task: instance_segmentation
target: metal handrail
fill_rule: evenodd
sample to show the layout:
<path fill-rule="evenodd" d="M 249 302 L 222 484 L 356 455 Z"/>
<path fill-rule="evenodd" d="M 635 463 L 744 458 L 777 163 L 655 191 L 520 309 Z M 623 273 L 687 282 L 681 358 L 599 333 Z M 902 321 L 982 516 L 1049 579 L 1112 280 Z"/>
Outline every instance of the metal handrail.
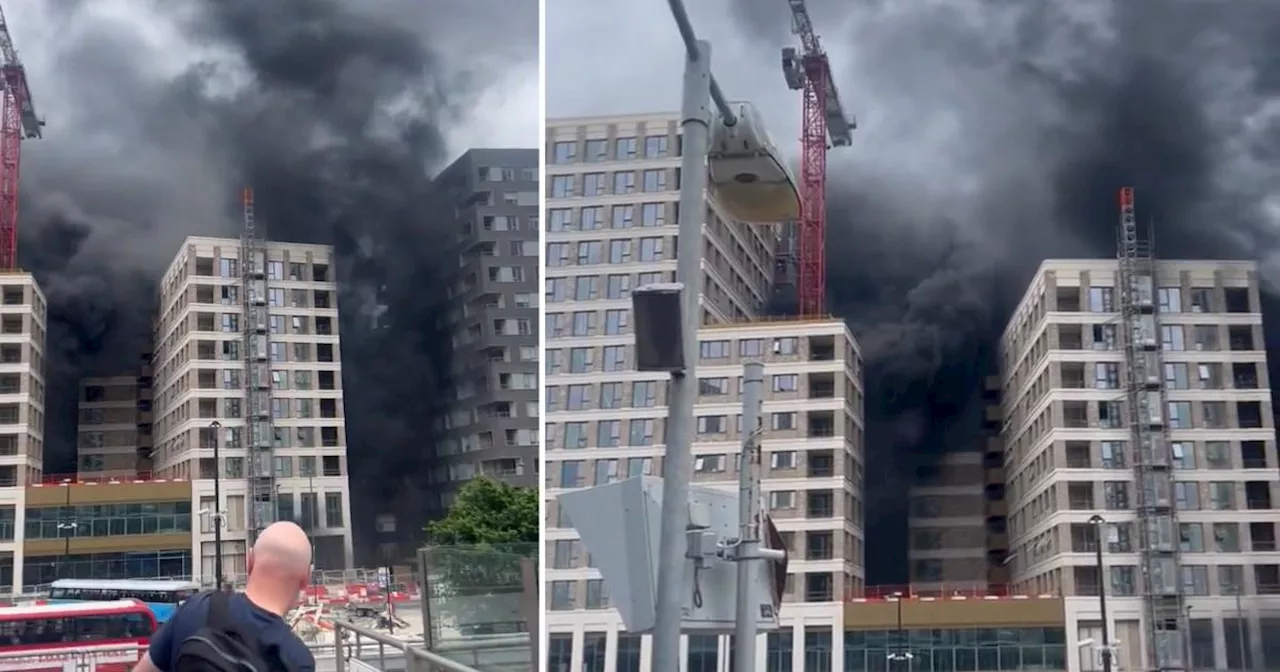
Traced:
<path fill-rule="evenodd" d="M 369 639 L 376 643 L 378 650 L 378 668 L 386 669 L 386 649 L 389 648 L 404 655 L 405 672 L 433 672 L 438 669 L 453 672 L 480 672 L 480 671 L 430 651 L 413 646 L 409 643 L 389 635 L 342 620 L 333 620 L 334 629 L 336 668 L 336 672 L 348 672 L 350 656 L 348 650 L 353 649 L 352 653 L 363 651 L 365 647 L 364 639 Z M 349 633 L 353 635 L 354 642 L 345 641 Z"/>

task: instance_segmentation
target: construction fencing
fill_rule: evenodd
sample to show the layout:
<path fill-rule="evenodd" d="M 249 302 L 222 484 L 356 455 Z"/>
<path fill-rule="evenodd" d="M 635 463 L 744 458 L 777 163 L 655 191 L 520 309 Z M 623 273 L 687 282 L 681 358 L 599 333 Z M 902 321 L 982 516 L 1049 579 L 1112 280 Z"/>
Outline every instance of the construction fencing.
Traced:
<path fill-rule="evenodd" d="M 345 570 L 321 570 L 314 572 L 309 586 L 300 593 L 300 602 L 304 604 L 339 606 L 349 604 L 385 604 L 388 600 L 387 592 L 383 590 L 379 579 L 378 570 L 361 568 Z M 393 568 L 390 589 L 390 602 L 397 604 L 414 604 L 421 600 L 420 582 L 417 573 L 406 567 Z M 22 594 L 0 598 L 0 603 L 42 599 L 48 596 L 52 584 L 25 586 Z M 246 578 L 245 574 L 229 574 L 226 578 L 228 585 L 242 591 Z M 146 577 L 157 580 L 194 580 L 190 575 Z M 213 581 L 195 579 L 204 589 L 212 590 L 215 586 Z"/>

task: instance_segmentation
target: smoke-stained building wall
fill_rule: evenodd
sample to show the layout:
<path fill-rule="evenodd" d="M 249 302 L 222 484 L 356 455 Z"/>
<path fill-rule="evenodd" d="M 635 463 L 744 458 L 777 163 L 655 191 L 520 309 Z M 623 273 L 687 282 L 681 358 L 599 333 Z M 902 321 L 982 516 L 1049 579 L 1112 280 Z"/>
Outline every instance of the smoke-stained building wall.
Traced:
<path fill-rule="evenodd" d="M 275 483 L 276 519 L 298 521 L 313 539 L 316 569 L 350 568 L 353 559 L 336 282 L 333 276 L 333 250 L 331 246 L 274 242 L 266 243 L 267 360 L 269 368 L 272 464 L 255 466 L 248 459 L 247 399 L 246 340 L 240 239 L 189 237 L 161 279 L 154 343 L 154 470 L 163 477 L 191 479 L 194 511 L 202 517 L 194 540 L 201 576 L 212 580 L 214 514 L 224 515 L 223 554 L 227 576 L 243 574 L 248 535 L 246 494 L 251 468 L 270 469 Z M 213 501 L 213 475 L 220 474 L 222 502 Z M 221 465 L 212 458 L 216 443 Z"/>
<path fill-rule="evenodd" d="M 425 511 L 427 520 L 445 515 L 459 487 L 475 476 L 485 475 L 523 486 L 537 486 L 539 451 L 539 307 L 542 293 L 539 284 L 539 161 L 537 149 L 478 149 L 468 150 L 432 181 L 440 206 L 453 217 L 444 219 L 456 234 L 457 280 L 447 289 L 449 301 L 445 318 L 451 344 L 444 394 L 449 395 L 438 435 L 442 438 L 431 456 Z"/>
<path fill-rule="evenodd" d="M 78 399 L 77 458 L 77 475 L 82 479 L 138 476 L 139 412 L 138 406 L 139 376 L 124 375 L 104 378 L 87 378 L 81 381 Z"/>
<path fill-rule="evenodd" d="M 910 490 L 909 547 L 911 589 L 916 592 L 948 594 L 954 592 L 982 591 L 987 587 L 986 500 L 984 489 L 984 455 L 978 445 L 971 450 L 944 454 L 937 462 L 917 468 L 915 482 Z"/>

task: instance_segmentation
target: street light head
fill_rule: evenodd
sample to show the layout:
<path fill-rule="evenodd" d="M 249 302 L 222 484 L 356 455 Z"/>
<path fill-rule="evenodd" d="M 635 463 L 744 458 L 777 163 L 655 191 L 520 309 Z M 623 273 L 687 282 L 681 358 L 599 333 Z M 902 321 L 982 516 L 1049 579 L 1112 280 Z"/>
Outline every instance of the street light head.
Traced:
<path fill-rule="evenodd" d="M 747 103 L 736 104 L 737 120 L 733 125 L 726 125 L 721 117 L 713 122 L 708 159 L 709 194 L 725 216 L 740 223 L 773 224 L 798 220 L 800 216 L 800 198 L 795 179 L 755 108 Z"/>
<path fill-rule="evenodd" d="M 1102 516 L 1095 514 L 1088 519 L 1088 523 L 1094 525 L 1099 525 L 1105 523 L 1105 520 Z"/>

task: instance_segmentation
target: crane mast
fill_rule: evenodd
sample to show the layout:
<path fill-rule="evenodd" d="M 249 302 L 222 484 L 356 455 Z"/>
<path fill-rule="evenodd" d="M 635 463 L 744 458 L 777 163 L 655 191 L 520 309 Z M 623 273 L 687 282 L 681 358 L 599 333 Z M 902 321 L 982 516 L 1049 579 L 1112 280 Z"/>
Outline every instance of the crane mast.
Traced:
<path fill-rule="evenodd" d="M 245 397 L 245 433 L 250 465 L 247 488 L 251 504 L 249 512 L 249 544 L 253 542 L 264 529 L 277 519 L 277 497 L 274 464 L 275 429 L 272 422 L 271 399 L 269 288 L 267 243 L 262 227 L 257 224 L 253 189 L 246 187 L 242 193 L 243 221 L 240 257 L 243 299 L 242 329 L 245 369 L 244 391 Z"/>
<path fill-rule="evenodd" d="M 803 91 L 801 195 L 801 217 L 797 227 L 797 288 L 799 312 L 803 317 L 825 313 L 825 279 L 826 165 L 828 147 L 850 146 L 856 123 L 846 116 L 831 74 L 829 60 L 815 32 L 804 0 L 787 0 L 792 16 L 792 32 L 800 37 L 802 54 L 792 47 L 784 48 L 782 54 L 784 76 L 790 89 Z"/>
<path fill-rule="evenodd" d="M 1173 493 L 1176 480 L 1166 417 L 1168 407 L 1162 356 L 1161 313 L 1156 294 L 1158 284 L 1154 237 L 1149 229 L 1144 237 L 1136 222 L 1134 188 L 1124 187 L 1119 190 L 1118 265 L 1119 306 L 1125 346 L 1126 396 L 1137 499 L 1136 517 L 1146 634 L 1143 671 L 1148 672 L 1171 672 L 1190 669 L 1186 656 L 1188 637 L 1179 548 L 1179 523 Z M 1105 577 L 1099 577 L 1099 585 L 1105 585 Z"/>
<path fill-rule="evenodd" d="M 24 67 L 19 58 L 10 33 L 8 21 L 0 9 L 0 77 L 3 81 L 3 96 L 0 125 L 0 271 L 11 271 L 16 269 L 20 161 L 22 140 L 41 138 L 43 122 L 38 118 L 31 96 Z"/>

